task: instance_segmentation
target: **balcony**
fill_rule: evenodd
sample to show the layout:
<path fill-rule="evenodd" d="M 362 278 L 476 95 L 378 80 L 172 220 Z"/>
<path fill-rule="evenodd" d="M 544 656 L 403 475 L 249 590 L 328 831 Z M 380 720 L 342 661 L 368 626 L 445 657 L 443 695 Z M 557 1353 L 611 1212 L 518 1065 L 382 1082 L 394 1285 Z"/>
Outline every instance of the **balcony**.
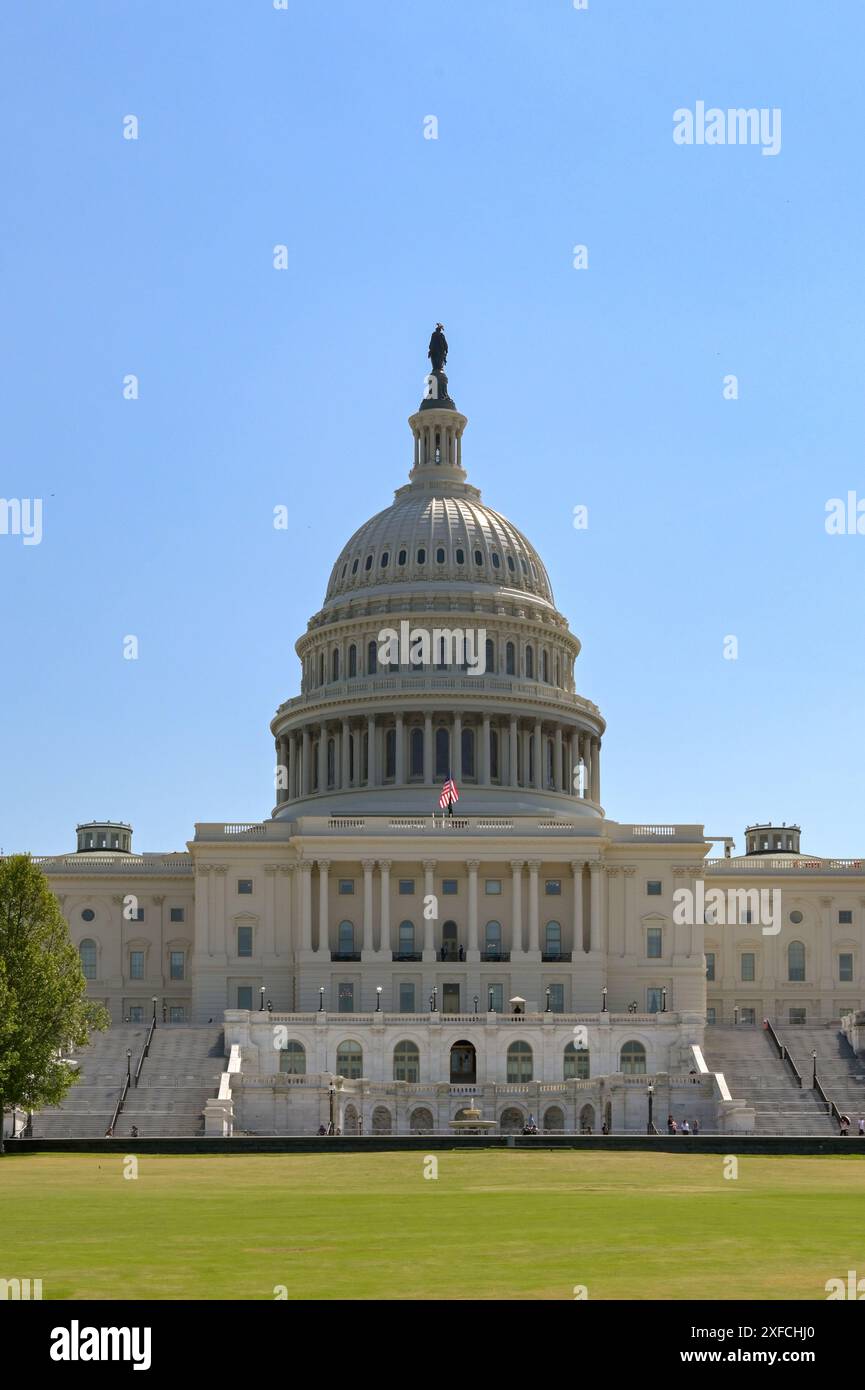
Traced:
<path fill-rule="evenodd" d="M 347 952 L 331 951 L 331 962 L 361 962 L 361 952 Z"/>
<path fill-rule="evenodd" d="M 422 953 L 413 951 L 411 952 L 402 952 L 394 951 L 392 954 L 392 962 L 418 962 L 422 961 Z"/>
<path fill-rule="evenodd" d="M 441 946 L 437 952 L 437 959 L 441 962 L 465 962 L 465 951 L 464 947 L 455 943 L 449 943 Z"/>
<path fill-rule="evenodd" d="M 485 950 L 481 952 L 481 962 L 505 963 L 510 962 L 511 952 L 495 949 L 493 950 Z"/>
<path fill-rule="evenodd" d="M 572 952 L 555 951 L 553 952 L 542 952 L 542 962 L 547 963 L 571 963 L 572 959 Z"/>

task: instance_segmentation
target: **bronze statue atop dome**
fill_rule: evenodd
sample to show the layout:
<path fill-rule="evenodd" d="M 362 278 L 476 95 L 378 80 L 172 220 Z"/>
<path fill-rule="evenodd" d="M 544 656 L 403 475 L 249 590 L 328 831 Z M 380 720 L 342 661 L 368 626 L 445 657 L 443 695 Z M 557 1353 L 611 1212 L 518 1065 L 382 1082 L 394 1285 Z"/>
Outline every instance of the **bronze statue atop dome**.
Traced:
<path fill-rule="evenodd" d="M 441 373 L 447 361 L 448 346 L 441 322 L 437 324 L 431 336 L 428 349 L 428 354 L 432 367 L 432 371 L 436 374 Z"/>

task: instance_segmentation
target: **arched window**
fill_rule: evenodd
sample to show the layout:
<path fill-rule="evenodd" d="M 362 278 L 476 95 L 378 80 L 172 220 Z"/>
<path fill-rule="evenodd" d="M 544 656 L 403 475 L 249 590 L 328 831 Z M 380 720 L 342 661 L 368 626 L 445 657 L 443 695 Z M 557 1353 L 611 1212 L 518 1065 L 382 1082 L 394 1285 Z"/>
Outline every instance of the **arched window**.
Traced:
<path fill-rule="evenodd" d="M 482 551 L 479 549 L 475 549 L 474 554 L 474 558 L 475 564 L 480 568 L 483 564 L 484 560 Z"/>
<path fill-rule="evenodd" d="M 386 729 L 385 740 L 385 778 L 395 778 L 396 758 L 396 731 L 394 728 Z"/>
<path fill-rule="evenodd" d="M 82 969 L 85 979 L 94 981 L 97 977 L 97 948 L 95 942 L 91 939 L 83 939 L 79 947 L 79 953 Z"/>
<path fill-rule="evenodd" d="M 792 982 L 804 982 L 806 977 L 805 968 L 805 948 L 803 943 L 799 941 L 792 941 L 788 947 L 788 980 Z"/>
<path fill-rule="evenodd" d="M 590 1078 L 590 1053 L 588 1049 L 578 1049 L 572 1040 L 566 1044 L 564 1051 L 564 1060 L 563 1079 L 567 1081 L 573 1079 L 586 1080 Z"/>
<path fill-rule="evenodd" d="M 415 1043 L 409 1040 L 404 1040 L 395 1045 L 393 1057 L 393 1080 L 415 1083 L 419 1083 L 420 1059 L 419 1049 Z"/>
<path fill-rule="evenodd" d="M 389 563 L 389 552 L 384 552 L 380 558 L 380 568 L 384 568 L 388 567 Z"/>
<path fill-rule="evenodd" d="M 555 1105 L 547 1108 L 544 1114 L 543 1121 L 543 1128 L 544 1132 L 563 1132 L 565 1123 L 563 1109 L 559 1106 Z"/>
<path fill-rule="evenodd" d="M 375 674 L 377 670 L 377 646 L 375 641 L 368 642 L 367 657 L 367 674 Z"/>
<path fill-rule="evenodd" d="M 496 780 L 500 777 L 499 766 L 499 739 L 497 730 L 491 727 L 490 734 L 490 778 Z"/>
<path fill-rule="evenodd" d="M 372 553 L 366 557 L 365 563 L 365 571 L 370 571 L 372 567 L 373 559 Z"/>
<path fill-rule="evenodd" d="M 424 547 L 420 547 L 417 552 L 417 564 L 421 565 L 425 564 L 426 558 L 426 551 Z"/>
<path fill-rule="evenodd" d="M 331 680 L 334 682 L 338 681 L 339 677 L 339 648 L 334 648 L 332 652 L 331 663 Z"/>
<path fill-rule="evenodd" d="M 525 649 L 525 674 L 528 679 L 533 679 L 534 675 L 534 657 L 533 648 L 528 644 Z"/>
<path fill-rule="evenodd" d="M 625 1074 L 637 1074 L 642 1075 L 646 1074 L 646 1051 L 644 1045 L 636 1040 L 628 1040 L 622 1047 L 620 1057 L 620 1071 Z"/>
<path fill-rule="evenodd" d="M 449 920 L 444 923 L 442 929 L 442 959 L 449 960 L 457 960 L 459 952 L 458 937 L 458 930 L 456 922 Z"/>
<path fill-rule="evenodd" d="M 438 547 L 436 550 L 436 562 L 439 564 L 444 564 L 446 559 L 446 553 L 444 547 Z"/>
<path fill-rule="evenodd" d="M 514 643 L 509 641 L 506 645 L 506 674 L 515 675 L 515 648 Z"/>
<path fill-rule="evenodd" d="M 401 548 L 398 553 L 398 558 L 397 562 L 400 567 L 405 566 L 407 559 L 407 552 L 405 548 Z"/>
<path fill-rule="evenodd" d="M 355 644 L 351 644 L 349 648 L 348 657 L 348 674 L 349 678 L 353 678 L 357 676 L 357 649 Z"/>
<path fill-rule="evenodd" d="M 502 949 L 502 928 L 500 922 L 493 920 L 486 923 L 484 935 L 484 951 L 487 956 L 501 957 Z"/>
<path fill-rule="evenodd" d="M 542 681 L 548 683 L 549 679 L 549 664 L 547 652 L 545 648 L 542 652 L 541 661 L 541 677 Z"/>
<path fill-rule="evenodd" d="M 338 1046 L 336 1057 L 336 1072 L 347 1079 L 356 1080 L 362 1078 L 363 1058 L 362 1046 L 354 1040 L 346 1040 Z"/>
<path fill-rule="evenodd" d="M 350 955 L 355 953 L 354 927 L 351 921 L 345 920 L 339 923 L 338 932 L 338 953 L 344 955 Z"/>
<path fill-rule="evenodd" d="M 522 1040 L 517 1040 L 508 1046 L 507 1057 L 507 1068 L 506 1075 L 508 1083 L 517 1083 L 530 1082 L 533 1078 L 533 1067 L 532 1050 L 529 1044 Z"/>
<path fill-rule="evenodd" d="M 465 562 L 465 553 L 463 549 L 458 547 L 455 552 L 455 557 L 457 565 L 462 566 Z"/>
<path fill-rule="evenodd" d="M 475 778 L 475 732 L 473 728 L 463 728 L 461 739 L 462 763 L 462 772 L 464 777 Z"/>
<path fill-rule="evenodd" d="M 495 674 L 495 645 L 493 639 L 487 638 L 485 644 L 485 669 L 487 673 Z"/>
<path fill-rule="evenodd" d="M 450 773 L 450 738 L 448 729 L 439 726 L 435 734 L 435 776 L 447 777 Z"/>
<path fill-rule="evenodd" d="M 410 776 L 415 777 L 424 777 L 424 736 L 423 729 L 414 726 L 410 733 Z"/>
<path fill-rule="evenodd" d="M 410 956 L 415 954 L 415 931 L 414 924 L 408 920 L 404 920 L 399 925 L 399 939 L 398 954 L 402 956 Z"/>
<path fill-rule="evenodd" d="M 296 1075 L 306 1075 L 306 1052 L 301 1042 L 294 1040 L 289 1040 L 280 1052 L 279 1067 L 280 1072 Z"/>
<path fill-rule="evenodd" d="M 556 921 L 548 921 L 545 927 L 545 939 L 544 954 L 555 957 L 561 956 L 562 946 L 562 932 L 560 923 Z"/>
<path fill-rule="evenodd" d="M 328 738 L 327 747 L 327 783 L 328 787 L 333 787 L 335 783 L 335 740 L 332 738 Z"/>

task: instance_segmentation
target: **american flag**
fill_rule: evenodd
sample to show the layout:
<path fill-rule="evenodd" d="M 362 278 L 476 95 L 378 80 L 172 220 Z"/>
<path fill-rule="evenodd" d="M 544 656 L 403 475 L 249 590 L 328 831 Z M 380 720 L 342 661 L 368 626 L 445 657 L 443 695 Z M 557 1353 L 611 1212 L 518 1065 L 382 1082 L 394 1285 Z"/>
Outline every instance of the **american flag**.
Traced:
<path fill-rule="evenodd" d="M 455 782 L 449 777 L 445 782 L 439 800 L 440 808 L 444 809 L 457 801 L 459 796 Z"/>

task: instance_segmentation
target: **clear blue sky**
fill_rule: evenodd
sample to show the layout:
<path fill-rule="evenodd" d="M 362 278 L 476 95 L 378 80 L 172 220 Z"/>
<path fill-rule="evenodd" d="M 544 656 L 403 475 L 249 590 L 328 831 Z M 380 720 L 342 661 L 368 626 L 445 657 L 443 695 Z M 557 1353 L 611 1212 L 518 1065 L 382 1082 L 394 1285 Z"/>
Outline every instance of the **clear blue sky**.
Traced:
<path fill-rule="evenodd" d="M 132 821 L 137 849 L 182 849 L 197 819 L 258 820 L 273 806 L 271 714 L 299 685 L 294 642 L 320 604 L 334 557 L 360 521 L 388 504 L 411 464 L 407 418 L 420 398 L 428 335 L 437 318 L 447 325 L 451 392 L 470 420 L 464 455 L 471 481 L 527 534 L 546 560 L 558 604 L 583 643 L 576 683 L 605 712 L 604 803 L 622 821 L 695 821 L 738 838 L 749 820 L 801 820 L 804 848 L 833 855 L 863 854 L 863 536 L 827 536 L 825 501 L 865 487 L 863 457 L 862 6 L 800 0 L 594 1 L 581 13 L 567 0 L 290 0 L 287 12 L 264 0 L 43 0 L 6 7 L 0 31 L 2 496 L 44 498 L 44 540 L 37 547 L 0 535 L 2 629 L 0 846 L 45 853 L 74 848 L 74 823 L 99 816 Z M 673 144 L 673 110 L 696 104 L 782 108 L 782 151 Z M 290 506 L 291 531 L 273 531 L 272 508 Z M 140 400 L 122 399 L 124 374 L 140 376 Z M 724 374 L 739 376 L 740 400 L 722 399 Z M 274 244 L 289 246 L 289 270 L 272 269 Z M 589 246 L 589 270 L 572 269 L 574 244 Z M 140 638 L 140 660 L 123 660 L 124 635 Z M 589 506 L 589 531 L 573 530 L 574 505 Z M 127 114 L 140 117 L 139 141 L 121 138 Z M 738 637 L 739 660 L 722 659 L 725 635 Z M 423 139 L 424 116 L 438 117 L 439 140 Z"/>

